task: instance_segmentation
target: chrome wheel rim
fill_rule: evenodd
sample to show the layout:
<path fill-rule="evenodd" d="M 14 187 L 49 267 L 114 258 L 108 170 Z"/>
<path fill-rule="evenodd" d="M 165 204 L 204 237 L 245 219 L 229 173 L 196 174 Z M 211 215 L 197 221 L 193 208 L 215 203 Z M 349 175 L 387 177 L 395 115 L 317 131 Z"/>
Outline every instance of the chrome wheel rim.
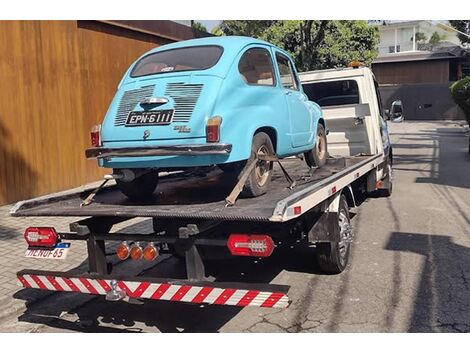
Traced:
<path fill-rule="evenodd" d="M 270 167 L 270 162 L 263 160 L 258 160 L 258 161 L 255 168 L 256 179 L 259 187 L 261 187 L 265 185 L 269 177 Z M 267 147 L 265 145 L 261 145 L 257 152 L 258 157 L 259 156 L 268 156 L 269 154 Z"/>
<path fill-rule="evenodd" d="M 326 143 L 323 133 L 319 133 L 317 136 L 317 142 L 316 144 L 317 154 L 320 159 L 323 159 L 325 155 L 326 151 L 326 147 L 325 149 Z"/>
<path fill-rule="evenodd" d="M 351 238 L 351 230 L 350 221 L 345 210 L 341 209 L 338 215 L 338 223 L 340 231 L 339 238 L 338 246 L 341 264 L 344 265 L 346 257 L 347 257 L 347 253 L 349 249 Z"/>

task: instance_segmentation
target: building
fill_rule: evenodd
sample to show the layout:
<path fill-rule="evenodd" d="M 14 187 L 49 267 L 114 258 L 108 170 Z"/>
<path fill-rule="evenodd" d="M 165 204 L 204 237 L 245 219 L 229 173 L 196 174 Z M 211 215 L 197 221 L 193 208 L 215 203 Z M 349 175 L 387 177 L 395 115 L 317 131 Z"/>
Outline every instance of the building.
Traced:
<path fill-rule="evenodd" d="M 101 179 L 103 171 L 98 169 L 95 161 L 86 161 L 84 151 L 89 145 L 89 132 L 92 125 L 100 123 L 114 94 L 121 77 L 134 60 L 149 49 L 168 43 L 208 35 L 191 29 L 190 21 L 179 23 L 171 21 L 0 21 L 0 143 L 0 205 L 77 186 L 84 183 Z"/>
<path fill-rule="evenodd" d="M 379 34 L 380 38 L 379 45 L 379 55 L 395 54 L 400 53 L 418 51 L 422 50 L 427 51 L 440 48 L 459 46 L 460 42 L 457 36 L 457 32 L 451 27 L 445 23 L 421 20 L 419 21 L 411 21 L 397 22 L 381 25 L 379 27 Z"/>
<path fill-rule="evenodd" d="M 434 52 L 424 51 L 418 51 L 389 55 L 379 56 L 372 64 L 372 68 L 380 87 L 383 103 L 386 108 L 390 106 L 393 100 L 403 100 L 405 118 L 411 120 L 440 120 L 444 119 L 455 120 L 460 120 L 465 118 L 463 113 L 452 99 L 449 88 L 453 82 L 465 76 L 470 76 L 470 50 L 457 47 L 447 47 Z"/>

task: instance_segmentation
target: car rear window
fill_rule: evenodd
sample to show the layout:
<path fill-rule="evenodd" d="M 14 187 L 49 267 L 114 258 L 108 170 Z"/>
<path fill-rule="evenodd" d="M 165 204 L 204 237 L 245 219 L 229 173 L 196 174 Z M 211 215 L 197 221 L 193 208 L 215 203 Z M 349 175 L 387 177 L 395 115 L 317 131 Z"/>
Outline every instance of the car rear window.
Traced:
<path fill-rule="evenodd" d="M 223 52 L 222 46 L 193 46 L 152 53 L 144 57 L 136 63 L 130 74 L 131 77 L 139 77 L 149 75 L 164 73 L 183 71 L 204 70 L 213 67 L 219 60 Z"/>
<path fill-rule="evenodd" d="M 309 83 L 303 85 L 304 92 L 310 100 L 315 102 L 323 107 L 339 105 L 360 104 L 360 99 L 358 85 L 355 80 L 340 80 L 342 81 Z"/>

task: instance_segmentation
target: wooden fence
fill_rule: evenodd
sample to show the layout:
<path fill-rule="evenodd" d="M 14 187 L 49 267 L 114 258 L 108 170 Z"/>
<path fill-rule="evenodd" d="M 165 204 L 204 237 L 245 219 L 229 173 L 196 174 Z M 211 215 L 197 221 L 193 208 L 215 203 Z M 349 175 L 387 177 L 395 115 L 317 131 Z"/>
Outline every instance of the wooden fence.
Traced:
<path fill-rule="evenodd" d="M 154 47 L 172 41 L 155 35 L 96 21 L 0 21 L 0 205 L 68 188 L 99 179 L 105 171 L 97 167 L 95 161 L 86 161 L 84 151 L 89 145 L 89 131 L 91 126 L 101 122 L 122 76 L 131 62 L 144 52 Z"/>

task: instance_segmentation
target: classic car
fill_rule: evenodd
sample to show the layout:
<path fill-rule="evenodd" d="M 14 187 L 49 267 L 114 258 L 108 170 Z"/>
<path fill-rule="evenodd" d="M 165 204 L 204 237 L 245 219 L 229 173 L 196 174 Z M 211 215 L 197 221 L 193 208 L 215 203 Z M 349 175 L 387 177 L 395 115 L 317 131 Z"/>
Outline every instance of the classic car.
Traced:
<path fill-rule="evenodd" d="M 114 98 L 101 125 L 93 127 L 91 135 L 93 147 L 86 151 L 87 158 L 98 159 L 99 166 L 114 169 L 117 185 L 126 196 L 132 199 L 150 198 L 158 183 L 158 172 L 165 170 L 184 170 L 190 168 L 216 165 L 225 172 L 238 173 L 252 161 L 256 163 L 245 184 L 242 195 L 246 197 L 254 197 L 267 193 L 272 173 L 273 161 L 261 157 L 265 155 L 281 158 L 304 154 L 309 167 L 321 167 L 327 159 L 326 128 L 320 107 L 315 103 L 308 100 L 302 89 L 293 60 L 287 52 L 267 42 L 247 37 L 226 36 L 188 40 L 161 46 L 146 53 L 130 66 L 119 85 Z"/>

